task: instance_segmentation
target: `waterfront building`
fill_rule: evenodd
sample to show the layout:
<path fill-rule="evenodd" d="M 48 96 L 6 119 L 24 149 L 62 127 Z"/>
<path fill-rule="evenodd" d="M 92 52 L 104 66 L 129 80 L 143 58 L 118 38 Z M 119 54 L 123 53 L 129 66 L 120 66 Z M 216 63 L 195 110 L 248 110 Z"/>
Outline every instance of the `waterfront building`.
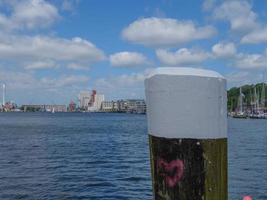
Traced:
<path fill-rule="evenodd" d="M 69 112 L 75 112 L 76 110 L 76 103 L 73 101 L 72 100 L 69 104 L 68 109 Z"/>
<path fill-rule="evenodd" d="M 46 104 L 41 105 L 35 104 L 36 105 L 31 104 L 33 105 L 22 105 L 21 110 L 25 112 L 39 112 L 37 111 L 42 112 L 67 112 L 67 108 L 66 105 L 44 105 Z"/>
<path fill-rule="evenodd" d="M 101 107 L 101 111 L 108 112 L 112 112 L 113 110 L 113 101 L 103 101 Z"/>
<path fill-rule="evenodd" d="M 66 105 L 44 105 L 45 111 L 48 112 L 67 112 L 67 108 Z"/>
<path fill-rule="evenodd" d="M 118 102 L 116 101 L 104 101 L 102 102 L 101 111 L 108 112 L 118 112 Z"/>
<path fill-rule="evenodd" d="M 104 100 L 104 95 L 102 94 L 97 94 L 96 91 L 93 91 L 89 105 L 88 110 L 88 111 L 92 112 L 96 112 L 101 110 L 102 103 Z"/>
<path fill-rule="evenodd" d="M 97 92 L 96 90 L 92 90 L 92 92 L 88 91 L 84 91 L 80 92 L 79 96 L 80 108 L 86 111 L 94 112 L 99 111 L 100 111 L 102 104 L 102 103 L 104 100 L 104 95 L 102 94 L 97 94 Z"/>
<path fill-rule="evenodd" d="M 88 108 L 91 97 L 91 92 L 89 91 L 81 91 L 78 97 L 79 101 L 79 107 L 82 109 L 87 110 Z"/>
<path fill-rule="evenodd" d="M 117 112 L 118 110 L 118 102 L 117 101 L 113 101 L 113 111 Z"/>
<path fill-rule="evenodd" d="M 133 113 L 146 113 L 146 105 L 144 100 L 138 99 L 130 99 L 126 100 L 126 108 L 127 106 L 126 112 Z"/>
<path fill-rule="evenodd" d="M 136 112 L 139 113 L 146 113 L 146 104 L 144 100 L 137 100 L 136 103 Z"/>
<path fill-rule="evenodd" d="M 126 112 L 127 110 L 127 104 L 126 100 L 119 100 L 117 101 L 118 107 L 118 111 L 121 112 Z"/>
<path fill-rule="evenodd" d="M 102 103 L 105 99 L 103 94 L 96 94 L 95 99 L 95 104 L 94 105 L 97 111 L 99 111 L 101 108 Z"/>
<path fill-rule="evenodd" d="M 7 112 L 16 111 L 17 107 L 18 106 L 14 103 L 16 102 L 9 101 L 7 102 L 5 102 L 5 104 L 1 106 L 0 110 L 3 112 Z"/>
<path fill-rule="evenodd" d="M 117 112 L 134 113 L 146 113 L 146 105 L 144 100 L 136 99 L 130 99 L 126 100 L 110 101 L 104 101 L 102 104 L 101 110 L 105 112 Z"/>
<path fill-rule="evenodd" d="M 35 112 L 40 111 L 44 112 L 44 105 L 40 105 L 30 104 L 32 105 L 28 104 L 30 105 L 23 105 L 21 106 L 21 110 L 25 112 Z"/>

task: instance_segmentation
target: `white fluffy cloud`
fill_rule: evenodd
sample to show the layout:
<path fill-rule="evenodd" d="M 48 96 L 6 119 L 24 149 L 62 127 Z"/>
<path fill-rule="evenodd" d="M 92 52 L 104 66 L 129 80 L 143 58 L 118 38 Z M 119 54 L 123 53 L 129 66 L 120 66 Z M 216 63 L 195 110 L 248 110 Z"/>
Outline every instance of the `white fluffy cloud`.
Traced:
<path fill-rule="evenodd" d="M 234 0 L 232 1 L 225 1 L 218 7 L 214 9 L 214 13 L 213 14 L 215 18 L 216 19 L 228 21 L 230 22 L 231 30 L 240 33 L 249 32 L 254 29 L 258 27 L 259 25 L 257 21 L 257 15 L 256 13 L 252 11 L 252 6 L 246 1 L 238 0 Z"/>
<path fill-rule="evenodd" d="M 212 47 L 212 51 L 215 57 L 220 58 L 230 58 L 235 56 L 236 54 L 236 49 L 235 44 L 230 42 L 231 43 L 225 43 L 221 42 L 216 44 Z"/>
<path fill-rule="evenodd" d="M 28 32 L 34 29 L 46 28 L 60 18 L 57 8 L 48 1 L 42 0 L 23 0 L 25 1 L 14 0 L 10 1 L 4 0 L 0 4 L 0 8 L 10 9 L 10 12 L 6 13 L 7 12 L 0 13 L 0 58 L 5 61 L 9 61 L 15 63 L 20 66 L 22 66 L 26 69 L 34 70 L 51 68 L 55 68 L 63 65 L 70 69 L 88 69 L 88 66 L 92 63 L 106 59 L 104 53 L 93 44 L 90 41 L 77 37 L 70 39 L 51 36 L 36 35 L 28 34 Z M 62 3 L 66 6 L 67 3 L 75 3 L 71 1 L 65 1 Z"/>
<path fill-rule="evenodd" d="M 126 52 L 121 52 L 110 55 L 110 62 L 112 66 L 119 67 L 134 67 L 147 66 L 149 63 L 148 59 L 142 54 L 140 53 L 134 52 L 130 52 L 124 51 Z"/>
<path fill-rule="evenodd" d="M 143 84 L 143 82 L 145 78 L 146 77 L 144 73 L 134 73 L 130 74 L 125 74 L 114 77 L 105 78 L 101 78 L 95 81 L 95 84 L 97 88 L 104 89 L 109 89 L 114 88 L 112 89 L 124 88 L 128 88 L 139 84 Z"/>
<path fill-rule="evenodd" d="M 235 63 L 236 66 L 242 69 L 267 69 L 267 50 L 264 50 L 266 51 L 262 54 L 245 54 L 241 53 L 237 55 L 237 57 Z"/>
<path fill-rule="evenodd" d="M 40 69 L 56 68 L 57 66 L 55 62 L 51 60 L 44 60 L 42 61 L 38 61 L 27 64 L 25 64 L 25 69 L 33 70 Z"/>
<path fill-rule="evenodd" d="M 262 74 L 258 72 L 244 71 L 236 71 L 229 73 L 225 75 L 225 76 L 227 80 L 227 84 L 229 88 L 242 85 L 249 84 L 254 84 L 262 81 Z"/>
<path fill-rule="evenodd" d="M 89 78 L 88 76 L 80 75 L 71 75 L 69 76 L 65 75 L 58 78 L 49 78 L 45 77 L 41 79 L 41 81 L 42 85 L 46 85 L 46 87 L 51 88 L 58 88 L 71 86 L 77 84 L 87 84 L 89 80 Z"/>
<path fill-rule="evenodd" d="M 258 18 L 258 14 L 252 10 L 252 4 L 248 1 L 237 0 L 233 0 L 231 1 L 225 1 L 219 6 L 214 9 L 213 14 L 214 18 L 220 20 L 229 21 L 231 29 L 234 32 L 238 32 L 241 37 L 241 43 L 244 44 L 258 44 L 263 42 L 267 42 L 267 26 L 259 21 Z M 210 0 L 206 0 L 207 5 L 209 5 Z"/>
<path fill-rule="evenodd" d="M 12 30 L 21 29 L 29 29 L 44 28 L 49 26 L 54 23 L 54 22 L 60 18 L 58 11 L 58 10 L 55 6 L 48 2 L 43 0 L 26 0 L 22 1 L 5 1 L 1 3 L 6 6 L 10 6 L 11 11 L 11 15 L 6 15 L 2 13 L 0 13 L 0 27 L 2 27 L 2 29 Z"/>
<path fill-rule="evenodd" d="M 220 6 L 215 9 L 213 14 L 216 19 L 224 20 L 229 21 L 231 26 L 231 30 L 235 32 L 242 33 L 241 43 L 244 44 L 258 44 L 267 41 L 267 26 L 263 24 L 258 21 L 258 14 L 253 11 L 252 9 L 252 5 L 247 1 L 238 0 L 234 0 L 232 1 L 224 1 Z"/>
<path fill-rule="evenodd" d="M 89 70 L 90 68 L 91 67 L 87 65 L 82 63 L 77 63 L 79 62 L 75 63 L 74 62 L 72 63 L 67 64 L 67 68 L 69 69 L 76 70 Z"/>
<path fill-rule="evenodd" d="M 175 52 L 171 52 L 167 50 L 162 49 L 156 50 L 156 54 L 158 58 L 161 62 L 162 63 L 166 65 L 178 65 L 195 64 L 199 64 L 210 57 L 210 54 L 206 52 L 200 50 L 183 48 L 181 49 L 180 49 Z"/>
<path fill-rule="evenodd" d="M 175 46 L 183 43 L 193 41 L 193 40 L 204 39 L 210 38 L 216 34 L 216 29 L 211 26 L 205 26 L 199 27 L 195 25 L 192 21 L 179 21 L 175 19 L 167 18 L 157 18 L 153 17 L 151 18 L 144 18 L 137 20 L 132 23 L 122 31 L 123 38 L 134 43 L 142 44 L 146 46 L 159 47 Z"/>
<path fill-rule="evenodd" d="M 5 70 L 1 70 L 0 73 L 0 78 L 1 82 L 5 82 L 8 88 L 9 89 L 13 90 L 22 89 L 52 89 L 50 88 L 59 89 L 65 87 L 87 84 L 89 80 L 89 77 L 84 75 L 63 75 L 56 78 L 45 77 L 39 78 L 41 79 L 35 78 L 33 74 L 25 72 L 19 71 L 21 72 L 17 72 Z"/>
<path fill-rule="evenodd" d="M 1 62 L 0 71 L 0 82 L 7 84 L 7 100 L 15 100 L 19 103 L 67 103 L 71 98 L 75 98 L 79 90 L 87 89 L 89 78 L 86 74 L 76 74 L 69 75 L 69 72 L 59 69 L 64 67 L 74 70 L 88 69 L 91 64 L 106 59 L 103 51 L 98 48 L 90 41 L 79 37 L 68 38 L 58 37 L 51 34 L 47 36 L 41 29 L 48 28 L 61 18 L 57 8 L 52 1 L 42 0 L 0 0 L 0 58 Z M 39 70 L 41 69 L 50 69 L 45 73 L 39 73 L 32 70 Z M 68 10 L 65 0 L 65 5 L 64 9 Z M 51 69 L 57 69 L 53 71 Z"/>
<path fill-rule="evenodd" d="M 267 69 L 267 48 L 262 54 L 254 53 L 256 54 L 250 53 L 252 54 L 244 53 L 237 53 L 236 46 L 232 43 L 217 43 L 219 44 L 215 44 L 212 48 L 212 51 L 215 58 L 219 58 L 228 59 L 230 60 L 227 60 L 232 62 L 228 64 L 232 65 L 231 66 L 239 68 L 243 70 L 248 70 L 252 69 L 257 70 Z"/>
<path fill-rule="evenodd" d="M 258 44 L 264 42 L 266 42 L 267 40 L 267 27 L 262 27 L 264 28 L 260 28 L 253 31 L 244 36 L 241 40 L 241 43 L 246 44 L 246 43 L 249 44 Z"/>
<path fill-rule="evenodd" d="M 68 39 L 54 37 L 36 36 L 16 36 L 7 36 L 0 40 L 0 58 L 6 60 L 15 61 L 34 62 L 25 68 L 35 69 L 55 66 L 55 64 L 51 63 L 51 60 L 58 62 L 64 61 L 69 62 L 82 62 L 88 65 L 88 64 L 103 60 L 105 57 L 104 53 L 93 44 L 87 40 L 82 39 L 77 37 L 76 38 Z M 50 63 L 46 63 L 48 59 Z"/>
<path fill-rule="evenodd" d="M 6 94 L 8 100 L 16 100 L 16 103 L 23 104 L 28 104 L 30 103 L 35 104 L 45 103 L 49 104 L 54 103 L 69 103 L 70 100 L 76 100 L 77 95 L 77 91 L 81 90 L 86 89 L 89 81 L 89 77 L 84 75 L 63 75 L 53 78 L 49 77 L 45 77 L 37 78 L 31 73 L 20 71 L 0 70 L 0 77 L 1 83 L 6 83 L 6 87 L 7 89 Z"/>
<path fill-rule="evenodd" d="M 112 99 L 139 98 L 144 98 L 144 81 L 148 74 L 154 69 L 150 68 L 149 68 L 139 73 L 125 74 L 97 79 L 94 84 L 94 88 L 102 92 L 106 95 Z"/>

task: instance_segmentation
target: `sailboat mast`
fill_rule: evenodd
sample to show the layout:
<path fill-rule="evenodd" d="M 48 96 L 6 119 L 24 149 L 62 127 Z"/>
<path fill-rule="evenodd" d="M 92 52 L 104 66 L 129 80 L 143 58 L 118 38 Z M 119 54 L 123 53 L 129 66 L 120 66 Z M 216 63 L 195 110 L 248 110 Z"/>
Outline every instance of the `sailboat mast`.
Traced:
<path fill-rule="evenodd" d="M 257 89 L 255 85 L 255 108 L 257 113 L 259 110 L 259 92 L 258 94 Z"/>
<path fill-rule="evenodd" d="M 231 98 L 231 104 L 230 111 L 233 112 L 233 98 Z"/>
<path fill-rule="evenodd" d="M 264 109 L 265 107 L 265 84 L 264 81 L 262 85 L 261 98 L 261 108 Z"/>
<path fill-rule="evenodd" d="M 6 90 L 6 86 L 4 83 L 2 86 L 3 90 L 2 99 L 2 105 L 5 106 L 5 100 Z"/>
<path fill-rule="evenodd" d="M 257 109 L 257 96 L 256 85 L 254 88 L 254 110 L 256 113 Z"/>
<path fill-rule="evenodd" d="M 253 90 L 251 89 L 249 90 L 250 104 L 250 109 L 252 112 L 253 108 L 253 95 L 252 97 Z"/>
<path fill-rule="evenodd" d="M 242 87 L 240 87 L 240 111 L 242 114 L 243 110 L 243 100 L 242 91 Z"/>

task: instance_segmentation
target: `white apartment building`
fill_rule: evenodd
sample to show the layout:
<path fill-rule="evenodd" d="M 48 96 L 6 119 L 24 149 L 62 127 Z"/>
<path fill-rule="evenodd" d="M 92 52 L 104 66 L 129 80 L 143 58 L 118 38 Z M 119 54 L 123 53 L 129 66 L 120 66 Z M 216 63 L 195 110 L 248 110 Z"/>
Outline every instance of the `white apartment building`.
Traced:
<path fill-rule="evenodd" d="M 88 109 L 89 104 L 91 96 L 91 92 L 89 91 L 81 91 L 78 97 L 79 101 L 79 107 L 83 109 Z"/>
<path fill-rule="evenodd" d="M 111 101 L 103 101 L 102 104 L 101 109 L 102 111 L 106 111 L 107 112 L 112 111 L 113 107 L 113 102 Z"/>
<path fill-rule="evenodd" d="M 104 95 L 102 94 L 97 94 L 97 91 L 95 90 L 91 91 L 81 91 L 79 95 L 79 107 L 85 110 L 92 112 L 99 111 L 101 108 L 102 103 L 104 100 Z"/>
<path fill-rule="evenodd" d="M 101 110 L 105 112 L 117 112 L 118 110 L 118 102 L 116 101 L 103 101 L 102 103 Z"/>
<path fill-rule="evenodd" d="M 102 103 L 105 99 L 103 94 L 95 94 L 94 97 L 94 101 L 91 105 L 91 106 L 88 107 L 88 111 L 93 111 L 91 112 L 99 111 L 101 108 Z"/>

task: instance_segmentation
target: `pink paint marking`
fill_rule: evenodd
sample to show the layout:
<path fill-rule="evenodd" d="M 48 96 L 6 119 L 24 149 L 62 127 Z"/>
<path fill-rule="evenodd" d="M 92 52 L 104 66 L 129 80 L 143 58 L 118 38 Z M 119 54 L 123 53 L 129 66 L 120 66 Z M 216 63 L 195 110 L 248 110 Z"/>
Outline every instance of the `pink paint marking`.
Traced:
<path fill-rule="evenodd" d="M 158 162 L 158 168 L 163 171 L 160 175 L 163 176 L 166 182 L 169 187 L 174 187 L 181 179 L 183 175 L 184 171 L 184 164 L 182 160 L 177 159 L 170 162 L 169 163 L 165 161 L 162 159 L 161 158 Z"/>
<path fill-rule="evenodd" d="M 244 195 L 243 200 L 254 200 L 249 196 L 245 196 Z"/>

